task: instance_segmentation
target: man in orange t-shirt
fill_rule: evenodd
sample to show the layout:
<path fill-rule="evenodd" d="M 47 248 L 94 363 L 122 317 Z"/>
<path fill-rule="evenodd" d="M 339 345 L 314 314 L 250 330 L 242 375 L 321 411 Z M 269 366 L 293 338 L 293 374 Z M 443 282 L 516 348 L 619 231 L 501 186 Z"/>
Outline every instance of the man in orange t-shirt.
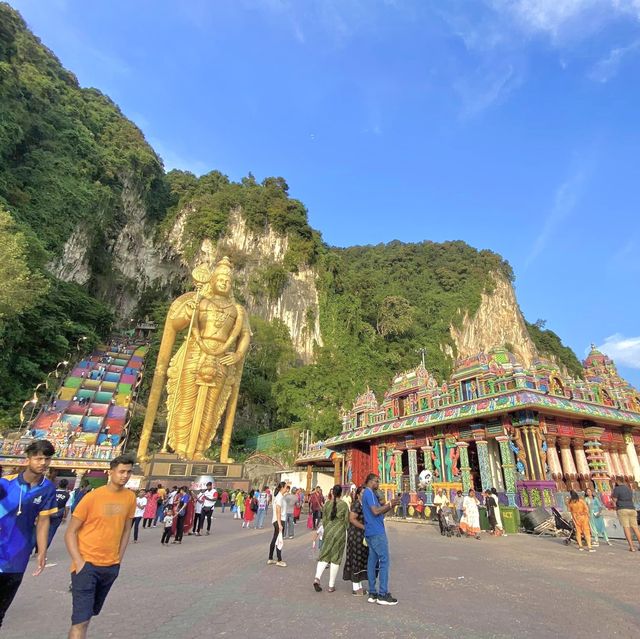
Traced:
<path fill-rule="evenodd" d="M 91 617 L 99 614 L 110 589 L 118 575 L 121 562 L 127 547 L 136 504 L 135 494 L 124 487 L 132 474 L 134 460 L 125 455 L 114 458 L 110 463 L 109 483 L 87 494 L 74 510 L 65 535 L 65 542 L 72 560 L 71 571 L 73 604 L 71 628 L 68 639 L 85 639 Z"/>

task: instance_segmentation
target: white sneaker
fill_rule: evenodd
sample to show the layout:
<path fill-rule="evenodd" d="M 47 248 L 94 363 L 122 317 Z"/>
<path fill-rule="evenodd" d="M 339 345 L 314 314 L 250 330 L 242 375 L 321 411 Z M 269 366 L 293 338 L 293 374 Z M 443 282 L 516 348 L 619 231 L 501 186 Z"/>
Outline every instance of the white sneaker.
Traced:
<path fill-rule="evenodd" d="M 280 567 L 285 567 L 287 566 L 286 562 L 282 561 L 278 561 L 277 563 L 276 561 L 276 565 Z"/>
<path fill-rule="evenodd" d="M 273 565 L 277 564 L 277 561 L 272 559 L 268 559 L 270 560 L 267 560 L 267 565 Z"/>

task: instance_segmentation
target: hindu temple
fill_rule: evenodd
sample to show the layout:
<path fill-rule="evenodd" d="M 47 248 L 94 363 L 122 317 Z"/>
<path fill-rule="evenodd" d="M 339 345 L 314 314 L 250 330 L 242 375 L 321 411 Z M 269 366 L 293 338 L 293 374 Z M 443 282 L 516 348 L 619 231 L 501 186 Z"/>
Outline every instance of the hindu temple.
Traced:
<path fill-rule="evenodd" d="M 640 393 L 620 377 L 612 360 L 593 346 L 583 365 L 583 377 L 575 379 L 560 370 L 554 363 L 540 359 L 527 370 L 503 347 L 456 362 L 452 376 L 440 384 L 423 365 L 397 375 L 380 403 L 371 390 L 359 396 L 342 417 L 342 432 L 312 448 L 298 464 L 333 463 L 338 477 L 346 483 L 360 483 L 370 471 L 381 476 L 381 487 L 389 492 L 424 493 L 426 504 L 431 504 L 435 489 L 442 488 L 450 492 L 497 488 L 502 504 L 523 509 L 562 504 L 566 490 L 592 487 L 606 494 L 613 479 L 636 487 L 640 479 Z"/>

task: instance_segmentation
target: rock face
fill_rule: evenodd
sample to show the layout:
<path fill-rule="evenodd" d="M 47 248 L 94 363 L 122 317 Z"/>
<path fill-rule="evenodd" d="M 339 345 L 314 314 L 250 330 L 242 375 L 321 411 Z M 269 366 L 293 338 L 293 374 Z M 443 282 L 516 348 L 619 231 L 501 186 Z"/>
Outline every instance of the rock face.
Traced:
<path fill-rule="evenodd" d="M 539 356 L 536 348 L 529 335 L 511 283 L 501 276 L 494 274 L 495 287 L 492 293 L 483 293 L 480 306 L 472 318 L 465 312 L 461 329 L 450 326 L 450 332 L 457 349 L 457 356 L 461 358 L 471 357 L 482 351 L 487 351 L 494 347 L 506 346 L 525 367 L 529 367 Z"/>
<path fill-rule="evenodd" d="M 88 249 L 90 242 L 87 230 L 79 225 L 65 243 L 61 257 L 48 265 L 48 270 L 58 278 L 64 281 L 76 283 L 82 285 L 88 282 L 91 276 L 91 270 L 88 258 Z"/>
<path fill-rule="evenodd" d="M 101 237 L 99 242 L 104 248 L 108 264 L 108 275 L 96 278 L 91 266 L 90 253 L 96 244 L 95 234 L 103 234 L 98 224 L 94 229 L 80 224 L 65 243 L 61 257 L 49 265 L 49 271 L 62 280 L 82 284 L 96 280 L 92 287 L 97 295 L 110 303 L 121 318 L 129 317 L 147 288 L 154 287 L 169 290 L 189 274 L 170 244 L 162 245 L 154 243 L 155 227 L 149 220 L 140 192 L 129 177 L 125 176 L 122 180 L 121 201 L 122 215 L 119 222 L 110 227 L 108 237 Z"/>
<path fill-rule="evenodd" d="M 226 233 L 218 242 L 204 240 L 196 257 L 192 261 L 185 258 L 183 243 L 184 224 L 189 211 L 182 212 L 165 240 L 156 238 L 156 228 L 149 221 L 140 195 L 130 183 L 125 181 L 122 193 L 123 219 L 124 224 L 112 230 L 111 238 L 107 240 L 107 252 L 112 276 L 99 281 L 97 293 L 114 305 L 121 319 L 130 317 L 143 293 L 151 287 L 166 293 L 168 298 L 189 288 L 189 272 L 197 263 L 211 264 L 227 254 L 236 266 L 235 292 L 238 299 L 250 313 L 269 321 L 279 319 L 288 327 L 294 348 L 303 363 L 312 362 L 315 347 L 323 345 L 320 331 L 318 291 L 316 285 L 317 274 L 312 268 L 302 267 L 295 273 L 288 273 L 286 283 L 280 295 L 274 299 L 258 294 L 251 283 L 257 281 L 267 265 L 282 265 L 288 249 L 288 238 L 268 228 L 260 235 L 248 229 L 241 211 L 236 209 L 231 215 Z M 91 240 L 86 229 L 78 228 L 66 242 L 62 257 L 50 266 L 50 271 L 63 280 L 84 284 L 92 278 L 89 255 Z"/>
<path fill-rule="evenodd" d="M 216 243 L 205 239 L 193 264 L 202 262 L 213 264 L 226 254 L 235 264 L 235 294 L 251 315 L 256 315 L 268 321 L 279 319 L 288 327 L 293 345 L 303 363 L 312 362 L 315 347 L 322 345 L 319 318 L 319 302 L 316 284 L 317 274 L 311 267 L 300 267 L 297 273 L 288 273 L 286 285 L 277 299 L 270 299 L 265 295 L 257 295 L 251 283 L 258 280 L 265 267 L 272 265 L 282 265 L 289 246 L 288 238 L 267 227 L 263 233 L 258 234 L 249 229 L 240 210 L 236 209 L 231 214 L 226 234 Z M 169 237 L 175 251 L 182 255 L 182 232 L 186 213 L 179 216 Z"/>

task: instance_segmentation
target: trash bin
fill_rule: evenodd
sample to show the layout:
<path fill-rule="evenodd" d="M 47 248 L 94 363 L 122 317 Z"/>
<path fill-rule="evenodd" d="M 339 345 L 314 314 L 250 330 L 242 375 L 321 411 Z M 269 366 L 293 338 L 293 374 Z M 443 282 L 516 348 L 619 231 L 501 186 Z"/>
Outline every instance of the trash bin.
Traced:
<path fill-rule="evenodd" d="M 519 532 L 520 524 L 520 514 L 518 508 L 514 506 L 500 506 L 500 512 L 505 534 L 515 534 Z"/>

